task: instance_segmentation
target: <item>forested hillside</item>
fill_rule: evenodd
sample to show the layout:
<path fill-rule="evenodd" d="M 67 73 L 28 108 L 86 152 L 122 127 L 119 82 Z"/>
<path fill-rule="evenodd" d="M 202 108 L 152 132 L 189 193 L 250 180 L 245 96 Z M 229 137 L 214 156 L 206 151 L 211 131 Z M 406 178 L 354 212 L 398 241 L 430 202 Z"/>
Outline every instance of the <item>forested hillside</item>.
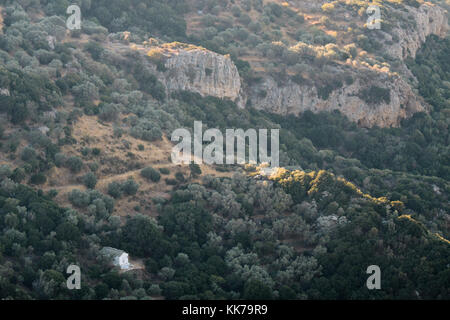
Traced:
<path fill-rule="evenodd" d="M 384 18 L 380 30 L 368 31 L 366 11 L 370 1 L 182 0 L 75 0 L 0 0 L 0 299 L 450 299 L 450 39 L 446 34 L 449 1 L 377 0 Z M 201 121 L 206 128 L 280 129 L 280 167 L 266 175 L 260 165 L 177 165 L 172 162 L 170 136 L 176 128 L 192 128 L 195 121 Z M 124 273 L 99 254 L 103 246 L 124 249 L 139 268 Z M 75 2 L 82 11 L 82 30 L 68 30 L 66 9 Z M 67 267 L 73 263 L 82 268 L 81 290 L 66 289 Z M 366 268 L 371 265 L 381 266 L 382 290 L 368 290 Z M 312 108 L 302 108 L 300 100 L 279 98 L 298 91 Z M 281 100 L 281 108 L 262 106 Z M 357 107 L 355 118 L 346 104 Z"/>

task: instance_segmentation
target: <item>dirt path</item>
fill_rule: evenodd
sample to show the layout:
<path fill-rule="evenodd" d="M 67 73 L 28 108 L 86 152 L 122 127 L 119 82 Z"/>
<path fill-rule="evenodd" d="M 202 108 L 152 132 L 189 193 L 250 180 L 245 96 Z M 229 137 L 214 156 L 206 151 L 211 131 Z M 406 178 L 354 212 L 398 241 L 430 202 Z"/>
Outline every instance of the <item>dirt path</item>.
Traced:
<path fill-rule="evenodd" d="M 124 196 L 115 200 L 114 215 L 122 216 L 138 211 L 152 216 L 157 214 L 153 204 L 152 198 L 168 198 L 174 186 L 166 184 L 166 179 L 175 179 L 176 172 L 181 172 L 186 178 L 190 176 L 189 166 L 173 164 L 170 159 L 173 144 L 165 135 L 161 140 L 152 142 L 135 139 L 125 132 L 121 138 L 114 137 L 112 124 L 99 122 L 97 117 L 83 115 L 73 125 L 73 136 L 77 142 L 76 144 L 63 146 L 62 153 L 83 158 L 81 151 L 83 147 L 96 148 L 102 151 L 99 156 L 89 158 L 84 160 L 85 164 L 96 161 L 100 166 L 96 172 L 97 182 L 95 189 L 105 194 L 108 192 L 108 185 L 112 182 L 120 182 L 131 178 L 139 184 L 138 194 L 131 196 Z M 67 196 L 73 189 L 87 190 L 82 181 L 82 176 L 90 170 L 85 166 L 83 171 L 75 176 L 69 169 L 54 167 L 49 173 L 48 182 L 40 188 L 47 192 L 53 189 L 59 192 L 54 200 L 61 206 L 71 206 Z M 169 169 L 170 174 L 162 174 L 159 182 L 151 182 L 141 176 L 140 171 L 146 167 L 152 167 L 157 170 L 163 168 Z M 230 177 L 234 172 L 219 172 L 213 167 L 206 165 L 200 165 L 203 176 L 208 174 L 218 177 Z M 191 183 L 200 183 L 201 177 L 188 181 Z M 131 161 L 134 163 L 133 167 L 128 166 Z"/>

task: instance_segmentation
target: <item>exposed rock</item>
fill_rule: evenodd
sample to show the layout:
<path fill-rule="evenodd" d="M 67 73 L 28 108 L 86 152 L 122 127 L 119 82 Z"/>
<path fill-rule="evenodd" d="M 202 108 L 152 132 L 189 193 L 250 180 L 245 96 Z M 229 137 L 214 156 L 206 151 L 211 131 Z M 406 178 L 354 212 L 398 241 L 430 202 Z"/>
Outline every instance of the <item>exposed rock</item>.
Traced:
<path fill-rule="evenodd" d="M 42 133 L 44 135 L 45 135 L 51 130 L 46 126 L 42 126 L 38 128 L 38 131 Z"/>
<path fill-rule="evenodd" d="M 336 227 L 337 226 L 342 224 L 346 224 L 348 221 L 346 217 L 344 216 L 339 217 L 335 215 L 331 215 L 327 216 L 322 216 L 317 219 L 317 224 L 319 228 L 323 231 L 330 231 Z"/>
<path fill-rule="evenodd" d="M 0 95 L 9 96 L 10 96 L 10 92 L 8 88 L 0 88 Z"/>
<path fill-rule="evenodd" d="M 318 97 L 317 88 L 310 86 L 301 86 L 289 80 L 287 84 L 279 86 L 271 77 L 266 77 L 262 83 L 250 88 L 249 95 L 252 105 L 256 108 L 283 115 L 293 114 L 297 115 L 307 110 L 315 112 L 324 111 L 339 110 L 351 120 L 365 127 L 377 126 L 384 127 L 399 126 L 401 119 L 411 117 L 415 112 L 426 111 L 427 107 L 423 100 L 414 93 L 411 87 L 402 77 L 392 76 L 387 80 L 381 73 L 376 79 L 370 79 L 369 83 L 359 78 L 352 84 L 332 92 L 326 101 Z M 386 51 L 392 56 L 402 60 L 409 56 L 415 57 L 416 52 L 425 41 L 427 36 L 433 34 L 444 37 L 448 28 L 447 12 L 440 7 L 426 2 L 418 8 L 406 6 L 407 12 L 401 13 L 407 16 L 413 16 L 417 27 L 406 29 L 399 26 L 394 30 L 394 34 L 399 38 L 399 42 L 391 45 L 386 45 Z M 364 101 L 358 97 L 358 93 L 369 86 L 376 86 L 390 89 L 390 102 L 373 104 Z M 405 65 L 401 65 L 404 78 L 412 76 Z M 393 40 L 390 35 L 385 34 L 388 39 Z"/>
<path fill-rule="evenodd" d="M 114 63 L 125 63 L 126 59 L 124 56 L 130 53 L 130 47 L 135 51 L 148 54 L 149 50 L 154 50 L 159 51 L 160 59 L 164 61 L 163 63 L 165 70 L 158 69 L 154 63 L 147 61 L 146 67 L 156 73 L 159 79 L 165 86 L 168 93 L 179 91 L 188 91 L 197 93 L 204 97 L 209 96 L 232 100 L 243 108 L 243 102 L 241 92 L 241 79 L 237 68 L 228 55 L 221 55 L 203 48 L 192 45 L 180 43 L 168 43 L 160 45 L 155 41 L 149 45 L 143 46 L 134 44 L 128 45 L 117 39 L 115 35 L 109 35 L 108 51 L 109 59 L 115 59 Z M 120 34 L 121 39 L 128 36 L 126 34 Z"/>
<path fill-rule="evenodd" d="M 239 103 L 241 87 L 241 80 L 237 68 L 231 60 L 229 56 L 225 56 L 203 49 L 199 48 L 187 50 L 180 49 L 171 55 L 166 61 L 165 66 L 168 70 L 165 73 L 165 83 L 169 91 L 175 91 L 184 90 L 198 93 L 203 96 L 211 96 L 229 99 Z"/>
<path fill-rule="evenodd" d="M 394 10 L 399 14 L 403 15 L 407 18 L 409 16 L 413 17 L 416 24 L 416 28 L 405 28 L 401 26 L 399 22 L 392 33 L 398 38 L 398 42 L 386 47 L 387 52 L 392 56 L 403 60 L 409 56 L 414 58 L 417 52 L 425 41 L 428 36 L 433 34 L 442 37 L 446 35 L 448 27 L 448 19 L 446 10 L 429 2 L 422 5 L 418 8 L 407 6 L 404 7 L 407 11 Z M 386 37 L 392 39 L 391 35 L 385 34 Z"/>
<path fill-rule="evenodd" d="M 252 88 L 251 96 L 253 107 L 275 113 L 284 115 L 293 114 L 297 115 L 307 110 L 315 112 L 338 110 L 360 126 L 369 127 L 376 125 L 381 127 L 398 126 L 401 119 L 406 118 L 419 111 L 425 111 L 425 105 L 420 98 L 416 96 L 409 85 L 400 77 L 396 76 L 388 79 L 380 77 L 378 80 L 374 80 L 371 84 L 381 87 L 386 87 L 390 89 L 390 103 L 369 104 L 357 96 L 361 90 L 367 87 L 367 83 L 361 83 L 362 81 L 358 79 L 352 84 L 332 92 L 327 100 L 323 100 L 318 97 L 317 88 L 309 86 L 300 86 L 292 82 L 280 88 L 272 78 L 266 78 L 264 82 L 260 85 Z M 267 94 L 263 98 L 261 95 L 261 90 Z"/>
<path fill-rule="evenodd" d="M 290 80 L 283 84 L 279 84 L 269 75 L 263 75 L 263 80 L 259 83 L 243 89 L 238 70 L 230 58 L 199 47 L 175 43 L 159 47 L 164 58 L 165 72 L 158 72 L 158 78 L 165 86 L 168 92 L 187 91 L 198 93 L 203 96 L 211 96 L 232 100 L 243 108 L 249 100 L 253 107 L 282 115 L 292 114 L 297 115 L 307 110 L 315 112 L 339 110 L 351 120 L 365 127 L 378 126 L 382 127 L 399 126 L 401 120 L 409 117 L 418 112 L 427 110 L 427 106 L 421 97 L 416 94 L 405 79 L 415 79 L 404 64 L 399 65 L 401 76 L 381 72 L 375 73 L 369 77 L 360 75 L 365 70 L 359 66 L 355 73 L 355 82 L 334 91 L 324 100 L 319 97 L 317 88 L 310 85 L 300 85 Z M 408 56 L 415 57 L 417 51 L 429 35 L 445 36 L 448 28 L 447 13 L 440 7 L 426 2 L 417 8 L 406 6 L 404 11 L 393 9 L 399 14 L 414 17 L 416 27 L 406 27 L 399 24 L 391 32 L 399 39 L 397 43 L 392 43 L 393 37 L 385 33 L 385 51 L 392 56 L 402 60 Z M 389 90 L 389 100 L 372 102 L 360 98 L 362 91 L 374 86 Z M 112 47 L 116 49 L 123 49 L 128 47 L 114 43 Z M 154 63 L 151 68 L 157 72 Z M 138 48 L 146 52 L 147 48 Z"/>
<path fill-rule="evenodd" d="M 54 50 L 55 49 L 56 41 L 56 37 L 52 36 L 47 36 L 46 39 L 51 50 Z"/>

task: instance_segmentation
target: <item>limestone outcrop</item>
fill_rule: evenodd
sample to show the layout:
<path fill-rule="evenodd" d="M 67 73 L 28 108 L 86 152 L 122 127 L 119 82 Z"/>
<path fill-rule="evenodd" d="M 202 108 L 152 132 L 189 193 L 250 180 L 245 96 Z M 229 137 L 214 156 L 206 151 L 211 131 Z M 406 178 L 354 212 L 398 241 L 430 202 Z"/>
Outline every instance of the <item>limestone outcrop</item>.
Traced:
<path fill-rule="evenodd" d="M 181 90 L 195 92 L 203 96 L 211 96 L 228 99 L 238 102 L 241 90 L 241 81 L 238 70 L 232 61 L 229 56 L 225 56 L 200 48 L 195 49 L 181 49 L 171 54 L 165 63 L 166 70 L 164 77 L 166 86 L 169 91 L 177 91 Z"/>
<path fill-rule="evenodd" d="M 400 67 L 404 70 L 402 76 L 386 76 L 381 74 L 367 81 L 360 78 L 350 85 L 345 86 L 332 92 L 326 100 L 319 98 L 317 88 L 312 86 L 301 86 L 289 80 L 287 84 L 279 85 L 268 75 L 262 83 L 249 89 L 248 97 L 255 108 L 262 109 L 270 112 L 287 115 L 292 114 L 296 115 L 307 110 L 315 112 L 339 110 L 351 120 L 362 126 L 369 127 L 376 125 L 382 127 L 394 127 L 399 126 L 401 119 L 411 117 L 415 112 L 426 111 L 427 107 L 422 98 L 416 95 L 409 84 L 405 79 L 411 75 L 405 64 Z M 445 36 L 448 28 L 447 12 L 440 7 L 430 3 L 426 3 L 417 8 L 405 6 L 407 11 L 400 14 L 414 17 L 415 28 L 402 28 L 399 23 L 392 33 L 399 40 L 391 45 L 385 44 L 385 51 L 393 57 L 402 60 L 409 56 L 414 57 L 429 35 Z M 375 104 L 361 99 L 359 93 L 371 86 L 375 86 L 390 90 L 390 98 L 388 103 L 384 102 Z M 385 33 L 388 43 L 393 42 L 393 37 Z"/>

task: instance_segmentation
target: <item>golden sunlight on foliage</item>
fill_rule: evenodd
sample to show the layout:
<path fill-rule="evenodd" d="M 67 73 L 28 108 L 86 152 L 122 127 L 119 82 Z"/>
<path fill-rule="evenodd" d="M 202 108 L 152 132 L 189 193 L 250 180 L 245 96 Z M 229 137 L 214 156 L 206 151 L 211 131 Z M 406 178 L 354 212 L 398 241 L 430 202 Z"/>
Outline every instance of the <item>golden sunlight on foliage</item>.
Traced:
<path fill-rule="evenodd" d="M 441 236 L 440 234 L 436 233 L 435 232 L 435 236 L 440 240 L 448 244 L 450 244 L 450 241 Z"/>

